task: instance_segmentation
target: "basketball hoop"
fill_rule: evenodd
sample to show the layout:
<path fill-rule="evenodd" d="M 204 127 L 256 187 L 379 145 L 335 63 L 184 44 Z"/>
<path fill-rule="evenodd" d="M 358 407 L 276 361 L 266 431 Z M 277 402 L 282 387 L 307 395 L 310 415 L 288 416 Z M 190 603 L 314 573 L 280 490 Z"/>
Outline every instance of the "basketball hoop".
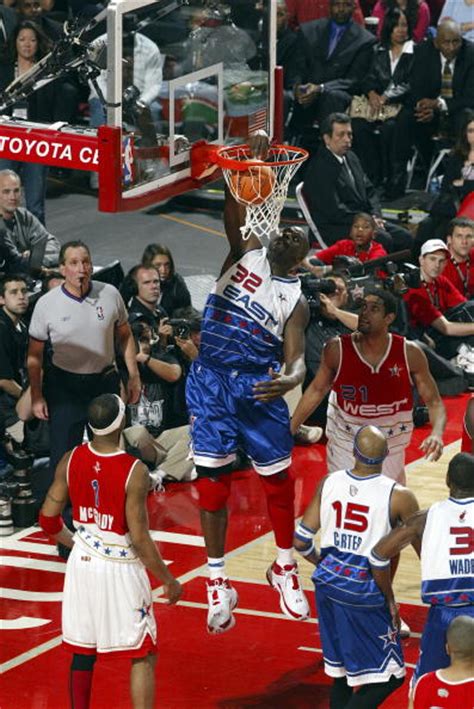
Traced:
<path fill-rule="evenodd" d="M 259 237 L 268 236 L 278 229 L 280 216 L 286 199 L 290 181 L 300 166 L 308 157 L 308 152 L 302 148 L 283 145 L 274 145 L 270 147 L 265 160 L 258 160 L 252 156 L 249 146 L 245 145 L 220 147 L 216 152 L 215 161 L 220 166 L 228 187 L 236 201 L 246 206 L 245 225 L 241 227 L 243 238 L 247 240 L 252 232 Z"/>

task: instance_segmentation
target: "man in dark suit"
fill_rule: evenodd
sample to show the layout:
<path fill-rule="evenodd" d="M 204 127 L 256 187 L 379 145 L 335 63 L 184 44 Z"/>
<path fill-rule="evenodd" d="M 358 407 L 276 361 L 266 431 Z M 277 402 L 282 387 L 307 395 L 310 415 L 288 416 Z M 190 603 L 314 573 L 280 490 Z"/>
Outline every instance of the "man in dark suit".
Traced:
<path fill-rule="evenodd" d="M 402 110 L 398 117 L 395 136 L 395 154 L 398 158 L 394 173 L 396 177 L 393 189 L 393 196 L 398 196 L 404 193 L 406 180 L 406 166 L 413 143 L 419 149 L 426 165 L 430 164 L 433 148 L 432 136 L 440 131 L 452 138 L 456 135 L 464 109 L 474 108 L 474 43 L 462 38 L 460 26 L 452 20 L 443 20 L 438 26 L 437 36 L 426 40 L 416 47 L 412 69 L 409 81 L 411 88 L 406 106 Z"/>
<path fill-rule="evenodd" d="M 320 122 L 331 113 L 346 110 L 359 83 L 369 68 L 375 37 L 352 20 L 355 0 L 330 0 L 329 11 L 329 18 L 311 21 L 301 25 L 298 37 L 294 74 L 292 78 L 296 98 L 294 116 L 295 128 L 310 125 L 316 120 Z"/>
<path fill-rule="evenodd" d="M 355 215 L 361 211 L 373 215 L 377 225 L 377 240 L 390 252 L 412 248 L 412 238 L 409 232 L 396 224 L 382 219 L 380 205 L 375 193 L 375 189 L 365 173 L 356 154 L 350 151 L 352 140 L 351 118 L 344 113 L 334 113 L 329 115 L 322 125 L 323 144 L 309 163 L 303 187 L 304 197 L 308 203 L 311 215 L 325 242 L 330 245 L 343 238 L 347 238 Z"/>
<path fill-rule="evenodd" d="M 9 7 L 0 4 L 0 53 L 4 52 L 9 41 L 18 22 L 18 16 L 16 12 Z"/>

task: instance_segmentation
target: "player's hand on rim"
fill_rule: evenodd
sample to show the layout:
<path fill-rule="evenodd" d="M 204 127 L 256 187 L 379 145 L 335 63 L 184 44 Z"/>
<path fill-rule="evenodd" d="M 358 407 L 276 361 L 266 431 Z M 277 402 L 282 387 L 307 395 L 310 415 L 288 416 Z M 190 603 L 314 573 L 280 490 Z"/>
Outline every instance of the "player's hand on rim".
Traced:
<path fill-rule="evenodd" d="M 249 135 L 248 139 L 248 143 L 252 157 L 256 159 L 261 160 L 265 160 L 267 156 L 270 144 L 270 140 L 266 132 L 262 128 Z"/>
<path fill-rule="evenodd" d="M 431 433 L 428 437 L 424 439 L 420 445 L 420 449 L 424 451 L 425 458 L 431 461 L 437 461 L 442 455 L 444 446 L 442 438 L 438 434 Z"/>
<path fill-rule="evenodd" d="M 253 386 L 254 399 L 261 401 L 270 401 L 282 396 L 287 392 L 294 388 L 295 383 L 292 377 L 284 375 L 274 371 L 273 368 L 269 368 L 269 375 L 271 379 L 258 382 Z"/>

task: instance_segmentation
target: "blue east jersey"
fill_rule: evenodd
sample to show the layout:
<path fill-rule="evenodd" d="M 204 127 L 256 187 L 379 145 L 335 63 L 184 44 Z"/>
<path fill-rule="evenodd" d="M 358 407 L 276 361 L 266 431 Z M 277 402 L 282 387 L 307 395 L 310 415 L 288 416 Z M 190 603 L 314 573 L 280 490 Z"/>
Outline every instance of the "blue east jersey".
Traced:
<path fill-rule="evenodd" d="M 270 378 L 268 371 L 270 367 L 277 371 L 280 367 L 284 330 L 301 296 L 301 288 L 298 278 L 277 278 L 272 276 L 266 248 L 248 251 L 220 277 L 208 299 L 204 314 L 199 358 L 192 363 L 186 386 L 187 403 L 190 416 L 194 460 L 197 466 L 208 468 L 220 468 L 233 462 L 238 447 L 243 446 L 257 472 L 263 475 L 271 475 L 286 469 L 291 462 L 292 438 L 290 433 L 288 409 L 283 397 L 269 402 L 256 401 L 253 389 L 256 383 Z"/>
<path fill-rule="evenodd" d="M 230 369 L 236 368 L 240 371 L 258 371 L 279 364 L 282 354 L 283 335 L 286 323 L 302 295 L 299 278 L 283 278 L 272 276 L 266 248 L 259 248 L 247 252 L 218 279 L 207 301 L 203 318 L 200 351 L 200 356 L 203 362 L 220 364 Z"/>
<path fill-rule="evenodd" d="M 454 618 L 460 615 L 474 616 L 474 498 L 455 499 L 449 498 L 431 505 L 428 511 L 423 536 L 421 554 L 422 600 L 431 605 L 420 645 L 420 655 L 414 674 L 415 681 L 422 675 L 440 668 L 448 667 L 450 661 L 445 649 L 447 629 Z"/>
<path fill-rule="evenodd" d="M 397 483 L 380 474 L 362 478 L 347 470 L 333 472 L 325 481 L 321 498 L 321 559 L 312 577 L 315 584 L 320 633 L 326 674 L 334 678 L 345 677 L 349 686 L 389 681 L 392 675 L 398 678 L 405 676 L 405 669 L 398 631 L 394 627 L 383 595 L 372 578 L 368 556 L 377 541 L 391 530 L 390 515 L 390 498 Z"/>
<path fill-rule="evenodd" d="M 449 498 L 432 505 L 428 511 L 423 536 L 421 555 L 422 599 L 427 604 L 451 606 L 474 603 L 474 498 L 457 499 Z"/>

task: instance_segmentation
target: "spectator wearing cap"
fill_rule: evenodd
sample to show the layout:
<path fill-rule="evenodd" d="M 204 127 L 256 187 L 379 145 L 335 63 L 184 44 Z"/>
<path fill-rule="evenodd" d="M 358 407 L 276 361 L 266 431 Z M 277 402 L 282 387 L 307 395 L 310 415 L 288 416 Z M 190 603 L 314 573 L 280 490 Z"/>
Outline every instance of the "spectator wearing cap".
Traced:
<path fill-rule="evenodd" d="M 463 217 L 459 217 L 452 220 L 447 238 L 447 242 L 449 253 L 445 268 L 443 272 L 443 276 L 449 279 L 458 290 L 468 299 L 474 299 L 474 221 Z"/>
<path fill-rule="evenodd" d="M 410 288 L 404 297 L 407 305 L 411 328 L 419 333 L 425 331 L 434 336 L 437 352 L 450 360 L 456 353 L 461 345 L 465 344 L 470 347 L 474 347 L 474 322 L 468 322 L 469 317 L 467 304 L 465 310 L 459 307 L 469 303 L 465 297 L 442 273 L 450 253 L 447 245 L 441 239 L 431 239 L 423 243 L 419 259 L 421 282 L 420 288 Z M 449 319 L 449 311 L 454 308 L 458 308 L 458 317 L 464 320 L 460 322 Z"/>

